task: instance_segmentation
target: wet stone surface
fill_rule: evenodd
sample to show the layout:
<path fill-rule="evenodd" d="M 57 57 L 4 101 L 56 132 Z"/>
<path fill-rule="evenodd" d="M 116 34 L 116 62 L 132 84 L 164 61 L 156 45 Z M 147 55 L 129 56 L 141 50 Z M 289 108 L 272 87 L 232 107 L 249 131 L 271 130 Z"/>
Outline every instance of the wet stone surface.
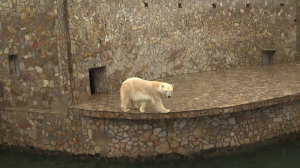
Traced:
<path fill-rule="evenodd" d="M 171 109 L 170 114 L 156 114 L 153 108 L 149 107 L 143 115 L 138 110 L 132 110 L 126 113 L 121 112 L 119 91 L 109 94 L 95 94 L 89 102 L 71 106 L 71 109 L 83 112 L 88 116 L 103 118 L 127 118 L 132 119 L 177 118 L 195 117 L 199 116 L 234 112 L 235 111 L 248 110 L 257 108 L 300 99 L 300 77 L 297 72 L 300 72 L 300 64 L 286 64 L 280 65 L 250 68 L 239 68 L 230 70 L 218 71 L 214 71 L 192 74 L 188 74 L 158 80 L 170 83 L 175 84 L 174 89 L 173 97 L 169 99 L 163 99 L 164 106 Z M 234 119 L 228 122 L 235 123 Z"/>

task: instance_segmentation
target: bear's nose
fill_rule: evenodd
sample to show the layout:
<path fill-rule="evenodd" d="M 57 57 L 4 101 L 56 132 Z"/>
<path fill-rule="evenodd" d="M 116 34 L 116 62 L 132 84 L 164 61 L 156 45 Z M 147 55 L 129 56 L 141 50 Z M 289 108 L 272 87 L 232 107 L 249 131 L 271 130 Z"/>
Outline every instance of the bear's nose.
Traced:
<path fill-rule="evenodd" d="M 169 99 L 171 96 L 168 96 Z"/>

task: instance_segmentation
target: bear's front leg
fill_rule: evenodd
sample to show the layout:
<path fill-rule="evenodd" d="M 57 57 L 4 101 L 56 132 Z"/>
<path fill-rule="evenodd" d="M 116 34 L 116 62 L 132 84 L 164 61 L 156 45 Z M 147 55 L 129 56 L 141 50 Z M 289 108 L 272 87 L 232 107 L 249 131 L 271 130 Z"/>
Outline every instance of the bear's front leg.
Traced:
<path fill-rule="evenodd" d="M 121 107 L 121 110 L 122 108 L 123 112 L 127 112 L 131 110 L 130 109 L 125 107 Z"/>
<path fill-rule="evenodd" d="M 169 113 L 170 111 L 170 109 L 164 109 L 160 112 L 165 113 Z"/>
<path fill-rule="evenodd" d="M 157 111 L 162 113 L 166 113 L 170 112 L 170 109 L 166 109 L 163 105 L 161 100 L 159 100 L 155 102 L 156 109 Z"/>

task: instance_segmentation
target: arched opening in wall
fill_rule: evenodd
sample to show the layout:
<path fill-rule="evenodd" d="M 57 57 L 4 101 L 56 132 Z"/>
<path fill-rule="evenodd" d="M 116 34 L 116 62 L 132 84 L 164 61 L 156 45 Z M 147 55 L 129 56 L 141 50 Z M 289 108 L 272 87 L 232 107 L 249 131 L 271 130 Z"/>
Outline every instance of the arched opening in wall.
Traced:
<path fill-rule="evenodd" d="M 275 63 L 275 56 L 276 50 L 272 49 L 266 49 L 268 50 L 263 50 L 262 53 L 262 60 L 263 66 L 270 65 L 274 65 Z"/>
<path fill-rule="evenodd" d="M 90 88 L 91 94 L 100 93 L 108 93 L 107 81 L 107 77 L 106 68 L 104 65 L 103 67 L 101 67 L 89 69 L 89 74 Z"/>

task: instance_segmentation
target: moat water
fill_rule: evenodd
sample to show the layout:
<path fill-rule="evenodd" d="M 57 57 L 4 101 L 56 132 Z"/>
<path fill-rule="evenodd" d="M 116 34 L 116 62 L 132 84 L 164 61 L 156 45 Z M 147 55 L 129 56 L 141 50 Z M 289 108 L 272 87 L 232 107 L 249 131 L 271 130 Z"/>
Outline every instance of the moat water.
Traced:
<path fill-rule="evenodd" d="M 25 153 L 19 153 L 13 150 L 7 149 L 0 149 L 0 167 L 3 168 L 51 168 L 112 168 L 185 168 L 254 168 L 300 168 L 300 141 L 290 141 L 274 146 L 269 146 L 239 155 L 232 155 L 210 159 L 178 161 L 158 162 L 159 163 L 151 162 L 142 163 L 106 162 L 95 159 L 77 159 L 70 157 L 49 156 L 41 155 L 36 155 Z"/>

